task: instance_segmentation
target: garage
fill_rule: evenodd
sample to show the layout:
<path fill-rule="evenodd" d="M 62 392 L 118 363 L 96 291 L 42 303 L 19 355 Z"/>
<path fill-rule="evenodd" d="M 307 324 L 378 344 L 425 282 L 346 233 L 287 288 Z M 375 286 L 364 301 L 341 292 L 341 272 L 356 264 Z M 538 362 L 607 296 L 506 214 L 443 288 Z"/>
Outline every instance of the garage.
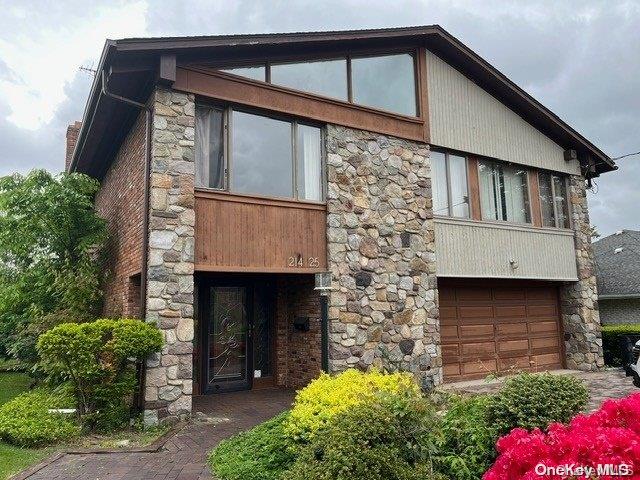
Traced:
<path fill-rule="evenodd" d="M 559 310 L 558 287 L 552 284 L 528 282 L 483 280 L 479 281 L 439 279 L 439 292 L 442 352 L 444 369 L 444 380 L 448 382 L 481 378 L 491 374 L 507 374 L 522 370 L 539 371 L 563 368 L 562 335 Z"/>

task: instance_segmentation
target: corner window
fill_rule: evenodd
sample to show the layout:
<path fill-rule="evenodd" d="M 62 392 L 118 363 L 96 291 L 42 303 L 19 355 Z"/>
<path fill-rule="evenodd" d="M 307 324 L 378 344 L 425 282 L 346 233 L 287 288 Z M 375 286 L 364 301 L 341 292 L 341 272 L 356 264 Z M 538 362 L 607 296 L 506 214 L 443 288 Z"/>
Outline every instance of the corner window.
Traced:
<path fill-rule="evenodd" d="M 517 166 L 482 160 L 479 164 L 480 201 L 483 220 L 495 220 L 519 223 L 530 223 L 530 213 L 527 177 L 527 170 Z"/>
<path fill-rule="evenodd" d="M 544 227 L 570 228 L 570 222 L 568 204 L 566 181 L 565 177 L 545 172 L 538 173 L 540 203 L 542 216 L 542 223 Z"/>
<path fill-rule="evenodd" d="M 199 105 L 196 109 L 196 186 L 224 190 L 237 193 L 318 201 L 323 201 L 321 128 L 315 126 L 229 109 L 225 110 Z"/>
<path fill-rule="evenodd" d="M 432 168 L 433 210 L 434 215 L 441 215 L 462 218 L 468 218 L 470 213 L 469 204 L 467 170 L 467 162 L 465 157 L 448 153 L 444 153 L 436 151 L 432 151 L 430 155 Z"/>

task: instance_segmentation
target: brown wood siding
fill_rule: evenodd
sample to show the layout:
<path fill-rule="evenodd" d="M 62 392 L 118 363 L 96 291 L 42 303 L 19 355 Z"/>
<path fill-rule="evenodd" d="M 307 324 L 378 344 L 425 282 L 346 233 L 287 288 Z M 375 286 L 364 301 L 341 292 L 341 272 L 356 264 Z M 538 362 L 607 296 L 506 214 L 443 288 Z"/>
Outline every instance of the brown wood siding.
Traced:
<path fill-rule="evenodd" d="M 176 80 L 173 89 L 200 95 L 215 100 L 250 106 L 324 122 L 385 134 L 416 141 L 429 142 L 426 123 L 426 114 L 423 110 L 420 117 L 409 117 L 336 100 L 248 79 L 205 68 L 189 67 L 177 68 Z M 425 68 L 419 67 L 418 84 L 422 90 L 427 82 L 420 73 Z M 426 97 L 419 95 L 421 109 L 426 107 Z"/>
<path fill-rule="evenodd" d="M 557 286 L 534 283 L 522 283 L 512 287 L 500 281 L 489 287 L 471 283 L 453 284 L 444 283 L 439 288 L 442 351 L 445 381 L 454 381 L 481 378 L 493 373 L 514 373 L 521 370 L 532 371 L 541 371 L 562 368 L 563 360 Z"/>
<path fill-rule="evenodd" d="M 196 191 L 195 212 L 196 216 L 195 243 L 196 270 L 203 271 L 293 273 L 312 273 L 326 270 L 326 206 L 320 204 L 261 198 L 217 192 Z M 302 266 L 289 266 L 292 258 L 297 260 L 302 258 Z"/>
<path fill-rule="evenodd" d="M 481 204 L 480 195 L 479 180 L 478 163 L 477 159 L 473 157 L 469 157 L 467 162 L 469 198 L 471 218 L 475 220 L 482 220 Z"/>
<path fill-rule="evenodd" d="M 542 225 L 542 214 L 541 210 L 539 189 L 538 176 L 538 171 L 535 169 L 529 169 L 528 173 L 529 189 L 529 200 L 531 207 L 532 222 L 534 226 L 541 227 Z"/>

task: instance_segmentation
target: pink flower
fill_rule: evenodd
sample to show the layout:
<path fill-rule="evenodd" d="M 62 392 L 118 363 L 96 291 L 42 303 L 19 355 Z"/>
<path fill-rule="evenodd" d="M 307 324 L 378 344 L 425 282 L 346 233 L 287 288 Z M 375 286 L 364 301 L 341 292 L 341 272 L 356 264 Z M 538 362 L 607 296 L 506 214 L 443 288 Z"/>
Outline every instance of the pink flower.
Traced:
<path fill-rule="evenodd" d="M 562 479 L 567 477 L 556 475 L 541 475 L 536 467 L 541 464 L 550 467 L 556 467 L 570 465 L 595 468 L 606 465 L 617 466 L 628 464 L 634 475 L 623 477 L 632 480 L 640 480 L 640 392 L 619 400 L 607 400 L 599 410 L 589 415 L 577 415 L 566 425 L 555 423 L 548 426 L 546 433 L 536 429 L 530 432 L 520 428 L 515 428 L 508 434 L 497 441 L 496 446 L 499 455 L 494 464 L 483 476 L 483 480 L 517 480 Z M 604 475 L 597 478 L 605 480 L 621 479 L 619 475 Z M 578 480 L 588 479 L 588 476 L 577 476 Z"/>

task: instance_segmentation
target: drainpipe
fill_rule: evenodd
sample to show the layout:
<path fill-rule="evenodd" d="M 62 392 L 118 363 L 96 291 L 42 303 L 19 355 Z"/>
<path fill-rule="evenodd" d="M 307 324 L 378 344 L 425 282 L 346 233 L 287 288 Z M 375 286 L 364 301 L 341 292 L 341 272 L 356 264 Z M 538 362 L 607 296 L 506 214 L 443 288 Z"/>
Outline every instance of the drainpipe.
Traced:
<path fill-rule="evenodd" d="M 101 73 L 101 90 L 102 94 L 115 100 L 138 108 L 144 110 L 145 114 L 145 154 L 144 177 L 143 193 L 144 199 L 142 229 L 142 247 L 140 281 L 140 307 L 142 320 L 146 318 L 147 277 L 148 257 L 149 231 L 150 176 L 151 170 L 151 123 L 153 107 L 147 105 L 125 97 L 109 92 L 107 86 L 108 81 L 104 69 Z M 140 388 L 137 407 L 142 410 L 144 407 L 145 373 L 144 362 L 137 371 Z"/>

